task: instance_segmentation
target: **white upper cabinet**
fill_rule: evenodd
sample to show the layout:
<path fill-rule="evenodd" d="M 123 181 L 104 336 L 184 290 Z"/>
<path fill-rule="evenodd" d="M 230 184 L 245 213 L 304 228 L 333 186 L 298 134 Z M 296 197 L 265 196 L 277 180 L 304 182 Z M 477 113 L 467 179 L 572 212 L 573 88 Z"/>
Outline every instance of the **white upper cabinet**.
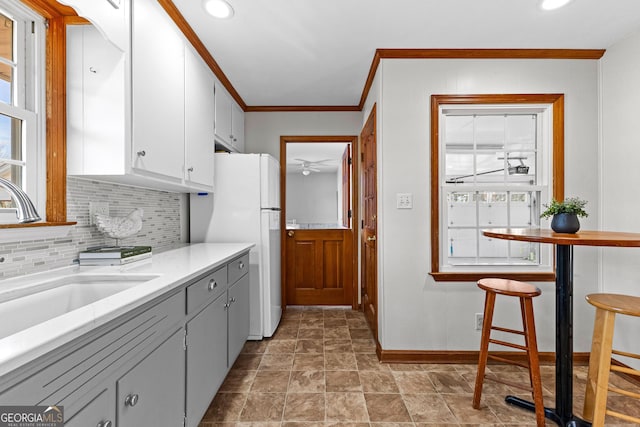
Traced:
<path fill-rule="evenodd" d="M 216 141 L 231 151 L 240 152 L 244 152 L 244 113 L 222 85 L 216 82 L 215 93 L 215 133 Z"/>
<path fill-rule="evenodd" d="M 214 172 L 214 124 L 211 118 L 214 117 L 214 77 L 212 72 L 200 57 L 188 47 L 185 50 L 185 177 L 185 181 L 208 186 L 213 186 Z"/>
<path fill-rule="evenodd" d="M 236 151 L 240 152 L 244 152 L 244 112 L 237 104 L 233 103 L 232 106 L 232 138 L 233 140 L 232 144 Z"/>
<path fill-rule="evenodd" d="M 107 31 L 100 32 L 92 25 L 67 26 L 67 165 L 69 174 L 170 191 L 188 192 L 213 190 L 213 119 L 214 115 L 213 74 L 198 56 L 176 25 L 156 0 L 90 0 L 107 3 L 120 1 L 119 5 L 125 12 L 127 48 L 122 51 L 117 44 L 102 37 Z M 65 0 L 72 6 L 77 2 L 79 12 L 86 5 L 84 0 Z M 108 16 L 86 16 L 91 22 L 103 22 Z M 97 6 L 85 10 L 99 10 Z"/>
<path fill-rule="evenodd" d="M 133 4 L 132 68 L 133 114 L 132 119 L 133 141 L 133 167 L 144 173 L 154 173 L 179 179 L 183 177 L 184 155 L 184 95 L 185 91 L 184 76 L 184 53 L 185 43 L 176 25 L 156 1 L 145 1 L 135 0 Z"/>

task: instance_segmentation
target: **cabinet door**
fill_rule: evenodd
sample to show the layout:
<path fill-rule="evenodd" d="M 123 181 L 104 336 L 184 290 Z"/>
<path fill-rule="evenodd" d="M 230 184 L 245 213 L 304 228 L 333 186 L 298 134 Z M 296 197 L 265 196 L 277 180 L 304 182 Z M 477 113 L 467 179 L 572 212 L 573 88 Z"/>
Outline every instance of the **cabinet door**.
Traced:
<path fill-rule="evenodd" d="M 67 422 L 65 423 L 65 427 L 79 427 L 94 426 L 115 427 L 115 392 L 112 387 L 103 390 L 98 396 L 82 409 Z"/>
<path fill-rule="evenodd" d="M 156 0 L 134 0 L 133 5 L 132 76 L 132 136 L 133 140 L 132 163 L 137 170 L 182 179 L 184 163 L 184 41 L 177 28 L 169 16 Z"/>
<path fill-rule="evenodd" d="M 185 180 L 197 184 L 213 187 L 214 172 L 214 78 L 213 74 L 201 58 L 188 47 L 185 50 Z"/>
<path fill-rule="evenodd" d="M 117 381 L 117 405 L 118 427 L 139 427 L 144 426 L 165 427 L 175 427 L 183 424 L 185 395 L 184 387 L 185 381 L 185 352 L 183 346 L 184 329 L 179 329 L 126 374 Z"/>
<path fill-rule="evenodd" d="M 125 164 L 125 55 L 102 36 L 95 27 L 88 25 L 69 26 L 67 33 L 67 167 L 69 175 L 124 173 Z"/>
<path fill-rule="evenodd" d="M 232 111 L 231 107 L 232 103 L 232 98 L 220 84 L 216 84 L 215 91 L 215 135 L 217 139 L 225 144 L 230 148 L 232 144 L 232 116 L 231 118 Z"/>
<path fill-rule="evenodd" d="M 229 349 L 228 357 L 229 359 L 229 366 L 232 366 L 247 340 L 249 333 L 249 276 L 247 273 L 233 285 L 229 289 Z"/>
<path fill-rule="evenodd" d="M 240 107 L 236 104 L 232 102 L 232 125 L 233 145 L 237 152 L 244 152 L 244 113 Z"/>
<path fill-rule="evenodd" d="M 225 292 L 187 323 L 186 405 L 187 427 L 196 427 L 207 409 L 227 373 L 227 296 Z"/>

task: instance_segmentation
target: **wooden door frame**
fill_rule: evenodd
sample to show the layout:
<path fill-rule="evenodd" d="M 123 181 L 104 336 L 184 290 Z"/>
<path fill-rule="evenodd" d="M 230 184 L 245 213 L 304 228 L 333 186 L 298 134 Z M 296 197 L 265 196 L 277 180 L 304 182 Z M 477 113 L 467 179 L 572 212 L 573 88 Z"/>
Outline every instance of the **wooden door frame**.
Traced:
<path fill-rule="evenodd" d="M 355 135 L 308 136 L 280 136 L 280 191 L 281 213 L 280 219 L 281 237 L 281 287 L 283 306 L 285 310 L 287 303 L 286 276 L 286 205 L 286 143 L 347 143 L 351 144 L 352 167 L 351 172 L 352 192 L 351 196 L 352 214 L 352 224 L 351 228 L 353 233 L 352 247 L 352 298 L 351 305 L 354 310 L 359 309 L 358 300 L 359 296 L 358 288 L 359 230 L 359 181 L 354 178 L 359 176 L 359 162 L 354 160 L 359 158 L 359 137 Z"/>

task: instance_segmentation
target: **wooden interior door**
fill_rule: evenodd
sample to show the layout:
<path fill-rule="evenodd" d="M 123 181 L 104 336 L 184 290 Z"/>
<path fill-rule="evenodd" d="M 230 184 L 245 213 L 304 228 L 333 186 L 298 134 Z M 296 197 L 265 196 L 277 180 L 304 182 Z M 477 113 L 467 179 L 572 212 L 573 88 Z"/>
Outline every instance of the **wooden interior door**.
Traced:
<path fill-rule="evenodd" d="M 335 191 L 342 191 L 342 209 L 336 203 L 336 221 L 328 228 L 313 228 L 299 222 L 295 224 L 287 224 L 287 199 L 295 194 L 287 195 L 287 176 L 286 167 L 281 168 L 282 243 L 282 260 L 283 302 L 287 305 L 347 305 L 356 309 L 358 305 L 357 294 L 357 265 L 358 239 L 354 237 L 354 224 L 357 224 L 358 183 L 352 181 L 352 176 L 357 176 L 357 166 L 349 154 L 358 151 L 358 136 L 300 136 L 292 137 L 282 136 L 281 141 L 281 165 L 287 166 L 287 143 L 347 143 L 347 148 L 342 155 L 342 175 L 334 178 Z M 337 213 L 341 209 L 343 219 L 339 219 Z M 336 163 L 341 161 L 340 153 L 336 159 Z M 336 192 L 336 201 L 341 200 Z"/>
<path fill-rule="evenodd" d="M 291 305 L 351 305 L 353 284 L 352 251 L 352 231 L 348 229 L 316 230 L 287 230 L 286 265 L 287 303 Z"/>
<path fill-rule="evenodd" d="M 376 340 L 378 339 L 378 323 L 377 272 L 377 187 L 376 164 L 376 109 L 375 104 L 360 135 L 362 170 L 362 202 L 363 210 L 361 242 L 361 258 L 362 306 L 367 320 Z"/>

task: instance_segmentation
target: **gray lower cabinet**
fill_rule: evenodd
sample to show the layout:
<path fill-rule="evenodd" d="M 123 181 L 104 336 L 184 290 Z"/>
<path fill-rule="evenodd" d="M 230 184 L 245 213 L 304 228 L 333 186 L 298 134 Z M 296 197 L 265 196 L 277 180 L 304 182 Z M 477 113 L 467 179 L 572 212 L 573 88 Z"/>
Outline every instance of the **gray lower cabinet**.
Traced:
<path fill-rule="evenodd" d="M 229 289 L 229 343 L 228 347 L 229 369 L 240 353 L 247 340 L 249 333 L 249 275 L 244 275 L 242 278 L 232 285 Z"/>
<path fill-rule="evenodd" d="M 183 343 L 184 333 L 182 328 L 177 331 L 128 372 L 117 381 L 117 405 L 118 427 L 165 426 L 181 426 L 184 420 L 184 392 L 185 360 Z"/>
<path fill-rule="evenodd" d="M 64 409 L 66 427 L 166 427 L 197 426 L 247 339 L 249 326 L 249 297 L 248 252 L 229 262 L 98 328 L 7 375 L 0 378 L 0 405 L 62 405 Z"/>
<path fill-rule="evenodd" d="M 226 292 L 216 299 L 187 323 L 187 363 L 186 367 L 187 389 L 186 410 L 188 426 L 197 426 L 213 397 L 227 374 L 227 296 Z"/>
<path fill-rule="evenodd" d="M 223 268 L 208 274 L 187 287 L 187 318 L 186 327 L 187 333 L 186 398 L 186 427 L 197 427 L 209 405 L 247 340 L 249 332 L 249 277 L 248 272 L 249 264 L 248 253 L 231 261 Z"/>

